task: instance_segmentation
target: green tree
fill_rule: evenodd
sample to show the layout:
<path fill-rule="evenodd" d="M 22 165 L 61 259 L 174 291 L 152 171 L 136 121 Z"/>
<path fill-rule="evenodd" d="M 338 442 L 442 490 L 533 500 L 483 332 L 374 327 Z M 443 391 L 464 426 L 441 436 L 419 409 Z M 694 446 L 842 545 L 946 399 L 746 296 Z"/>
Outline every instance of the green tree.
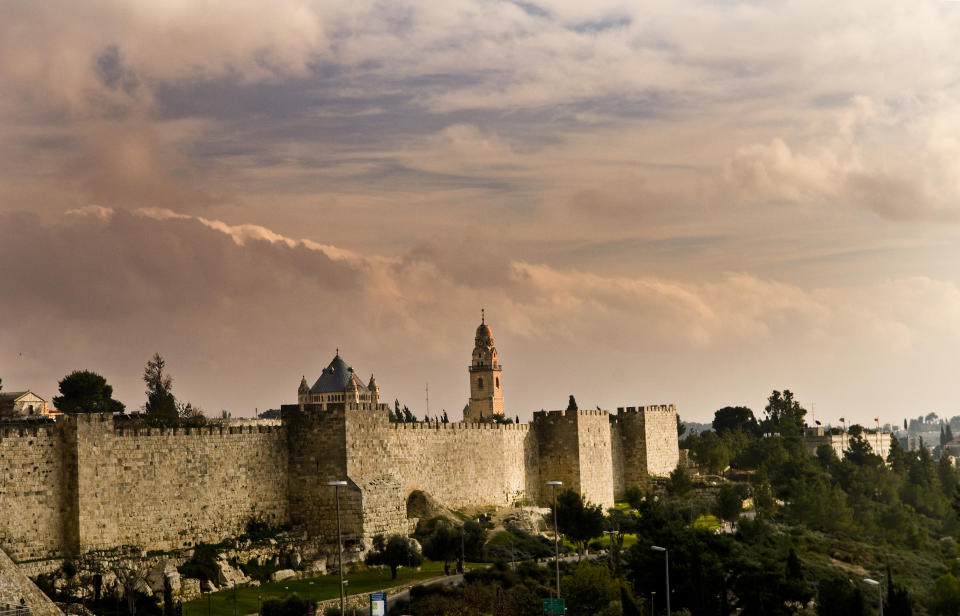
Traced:
<path fill-rule="evenodd" d="M 753 495 L 754 507 L 759 518 L 763 519 L 771 517 L 776 512 L 776 503 L 766 472 L 760 470 L 751 479 L 751 488 Z"/>
<path fill-rule="evenodd" d="M 949 456 L 944 453 L 941 456 L 937 464 L 937 473 L 943 493 L 949 496 L 953 494 L 957 484 L 956 471 L 950 461 Z"/>
<path fill-rule="evenodd" d="M 722 474 L 728 467 L 732 458 L 732 454 L 729 444 L 726 439 L 722 438 L 712 431 L 705 431 L 697 437 L 690 436 L 687 440 L 687 447 L 691 453 L 691 457 L 703 468 L 714 474 Z"/>
<path fill-rule="evenodd" d="M 876 467 L 881 465 L 883 461 L 882 457 L 873 453 L 872 447 L 864 436 L 864 433 L 861 427 L 856 424 L 850 427 L 847 450 L 844 457 L 855 465 Z M 861 428 L 855 431 L 854 428 Z"/>
<path fill-rule="evenodd" d="M 369 565 L 385 565 L 390 568 L 392 579 L 396 579 L 398 567 L 403 565 L 418 566 L 422 563 L 422 555 L 412 540 L 403 535 L 396 534 L 391 536 L 388 541 L 384 541 L 383 535 L 376 535 L 373 540 L 374 548 L 367 556 L 365 562 Z"/>
<path fill-rule="evenodd" d="M 818 616 L 866 616 L 867 612 L 866 603 L 861 589 L 849 580 L 837 577 L 820 579 L 818 586 L 817 609 Z"/>
<path fill-rule="evenodd" d="M 777 432 L 786 437 L 801 436 L 804 425 L 804 419 L 806 412 L 794 398 L 794 394 L 789 390 L 780 391 L 774 390 L 768 399 L 768 403 L 765 408 L 766 418 L 764 422 L 764 428 L 770 432 Z"/>
<path fill-rule="evenodd" d="M 742 498 L 738 491 L 733 485 L 725 484 L 720 489 L 717 496 L 716 505 L 716 512 L 718 517 L 729 522 L 734 522 L 739 518 L 742 507 Z"/>
<path fill-rule="evenodd" d="M 461 551 L 461 533 L 446 518 L 438 517 L 427 522 L 423 532 L 418 528 L 424 555 L 432 560 L 443 562 L 445 572 L 449 572 L 449 563 L 458 559 Z"/>
<path fill-rule="evenodd" d="M 728 406 L 715 411 L 715 416 L 712 425 L 714 431 L 719 435 L 721 435 L 726 432 L 740 432 L 753 435 L 757 435 L 759 431 L 759 425 L 752 410 L 746 407 L 740 406 L 733 407 Z"/>
<path fill-rule="evenodd" d="M 956 577 L 952 572 L 947 572 L 935 580 L 931 600 L 932 613 L 944 616 L 956 616 L 960 611 L 960 578 Z"/>
<path fill-rule="evenodd" d="M 567 615 L 572 616 L 593 616 L 607 607 L 613 602 L 620 602 L 620 583 L 607 567 L 592 564 L 587 561 L 581 561 L 571 574 L 563 577 L 561 584 L 567 603 Z"/>
<path fill-rule="evenodd" d="M 580 494 L 572 490 L 565 490 L 557 496 L 557 526 L 560 532 L 576 544 L 578 553 L 582 555 L 587 543 L 592 539 L 601 535 L 604 527 L 604 517 L 602 508 L 598 505 L 588 504 Z"/>
<path fill-rule="evenodd" d="M 901 446 L 898 439 L 892 437 L 887 458 L 890 468 L 894 473 L 902 475 L 906 473 L 908 466 L 906 453 Z"/>
<path fill-rule="evenodd" d="M 688 472 L 682 465 L 678 465 L 670 474 L 667 484 L 667 491 L 674 496 L 684 496 L 690 493 L 693 486 L 693 482 Z"/>
<path fill-rule="evenodd" d="M 913 602 L 907 589 L 901 585 L 895 583 L 893 577 L 891 568 L 888 562 L 887 569 L 887 596 L 886 605 L 884 613 L 890 616 L 913 616 Z"/>
<path fill-rule="evenodd" d="M 172 377 L 165 371 L 166 365 L 165 361 L 159 353 L 155 353 L 152 358 L 148 361 L 144 371 L 143 379 L 147 386 L 147 402 L 145 408 L 149 420 L 153 425 L 164 426 L 171 426 L 177 424 L 178 414 L 176 400 L 171 392 L 172 382 Z"/>
<path fill-rule="evenodd" d="M 483 549 L 487 536 L 487 532 L 480 523 L 472 519 L 465 522 L 462 528 L 464 536 L 464 546 L 465 558 L 474 561 L 478 561 L 482 559 L 483 555 Z"/>
<path fill-rule="evenodd" d="M 301 616 L 313 611 L 316 604 L 312 600 L 304 599 L 295 593 L 284 599 L 270 599 L 264 602 L 261 609 L 262 616 Z"/>
<path fill-rule="evenodd" d="M 63 378 L 58 384 L 61 395 L 53 397 L 53 402 L 56 408 L 62 412 L 69 413 L 114 412 L 123 412 L 125 406 L 112 398 L 113 388 L 106 381 L 104 377 L 92 371 L 83 370 L 73 372 Z"/>

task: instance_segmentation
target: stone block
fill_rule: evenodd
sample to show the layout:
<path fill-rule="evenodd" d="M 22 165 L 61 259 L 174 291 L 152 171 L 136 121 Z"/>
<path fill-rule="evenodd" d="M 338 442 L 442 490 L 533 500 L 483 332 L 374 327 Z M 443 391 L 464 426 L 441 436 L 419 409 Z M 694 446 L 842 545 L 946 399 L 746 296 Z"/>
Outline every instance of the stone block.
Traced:
<path fill-rule="evenodd" d="M 278 582 L 295 577 L 296 573 L 290 569 L 281 569 L 271 574 L 271 582 Z"/>

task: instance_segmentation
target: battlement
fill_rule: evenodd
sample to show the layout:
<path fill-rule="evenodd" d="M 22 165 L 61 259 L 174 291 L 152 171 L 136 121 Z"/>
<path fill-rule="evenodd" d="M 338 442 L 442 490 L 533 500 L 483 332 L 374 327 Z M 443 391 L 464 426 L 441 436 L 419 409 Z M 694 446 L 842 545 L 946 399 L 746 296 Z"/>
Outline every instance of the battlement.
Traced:
<path fill-rule="evenodd" d="M 48 438 L 58 435 L 58 429 L 54 424 L 36 425 L 19 425 L 13 424 L 11 425 L 4 425 L 0 430 L 0 439 L 27 438 L 31 439 L 36 438 Z"/>
<path fill-rule="evenodd" d="M 229 420 L 223 422 L 215 421 L 202 426 L 146 427 L 132 422 L 127 425 L 109 413 L 82 413 L 78 414 L 65 414 L 58 417 L 56 423 L 57 429 L 74 430 L 88 426 L 117 437 L 168 436 L 216 436 L 279 432 L 284 428 L 280 423 L 272 420 L 247 420 L 243 421 Z"/>
<path fill-rule="evenodd" d="M 446 423 L 427 422 L 406 423 L 397 422 L 388 424 L 395 430 L 425 430 L 448 431 L 491 430 L 518 431 L 527 431 L 531 428 L 529 424 L 495 424 L 464 422 Z"/>
<path fill-rule="evenodd" d="M 672 404 L 663 404 L 640 406 L 635 407 L 631 406 L 627 407 L 617 407 L 617 414 L 634 413 L 676 413 L 676 405 L 671 403 Z"/>
<path fill-rule="evenodd" d="M 562 418 L 585 417 L 589 417 L 610 416 L 609 410 L 587 409 L 579 409 L 577 410 L 564 410 L 534 411 L 533 416 L 534 422 L 548 420 L 546 421 Z"/>
<path fill-rule="evenodd" d="M 253 425 L 241 426 L 230 426 L 208 425 L 207 426 L 162 428 L 153 427 L 143 428 L 124 428 L 118 427 L 114 429 L 113 434 L 118 437 L 146 437 L 169 436 L 217 436 L 221 437 L 233 435 L 275 433 L 283 431 L 283 427 L 276 425 L 257 426 Z"/>

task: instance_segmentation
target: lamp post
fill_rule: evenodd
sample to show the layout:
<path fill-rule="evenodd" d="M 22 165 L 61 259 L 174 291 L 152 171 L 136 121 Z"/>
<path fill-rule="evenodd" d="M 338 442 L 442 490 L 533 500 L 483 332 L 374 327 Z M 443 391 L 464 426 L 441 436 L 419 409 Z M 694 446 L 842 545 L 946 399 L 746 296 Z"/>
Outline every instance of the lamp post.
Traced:
<path fill-rule="evenodd" d="M 654 616 L 655 612 L 654 598 L 655 598 L 656 591 L 651 591 L 650 594 L 650 616 Z"/>
<path fill-rule="evenodd" d="M 613 570 L 616 574 L 618 568 L 619 552 L 618 536 L 620 535 L 620 530 L 614 530 L 612 531 L 603 531 L 603 534 L 610 537 L 610 547 L 608 550 Z"/>
<path fill-rule="evenodd" d="M 669 553 L 666 548 L 659 546 L 651 546 L 651 550 L 658 552 L 663 552 L 665 556 L 666 587 L 665 589 L 666 593 L 666 600 L 667 616 L 670 616 L 671 612 L 670 605 L 670 593 L 669 570 Z"/>
<path fill-rule="evenodd" d="M 560 599 L 560 584 L 559 561 L 559 538 L 558 529 L 557 506 L 557 487 L 563 485 L 563 481 L 548 481 L 547 485 L 552 486 L 553 490 L 554 512 L 555 549 L 555 562 L 557 599 Z"/>
<path fill-rule="evenodd" d="M 864 578 L 863 581 L 870 585 L 874 585 L 878 587 L 879 611 L 880 616 L 883 616 L 883 602 L 882 585 L 879 581 L 868 578 Z"/>
<path fill-rule="evenodd" d="M 337 519 L 338 553 L 338 568 L 340 587 L 340 611 L 341 615 L 345 615 L 345 596 L 342 561 L 342 541 L 340 512 L 339 487 L 343 487 L 347 485 L 347 481 L 341 480 L 336 481 L 328 481 L 327 485 L 335 488 L 336 507 Z"/>

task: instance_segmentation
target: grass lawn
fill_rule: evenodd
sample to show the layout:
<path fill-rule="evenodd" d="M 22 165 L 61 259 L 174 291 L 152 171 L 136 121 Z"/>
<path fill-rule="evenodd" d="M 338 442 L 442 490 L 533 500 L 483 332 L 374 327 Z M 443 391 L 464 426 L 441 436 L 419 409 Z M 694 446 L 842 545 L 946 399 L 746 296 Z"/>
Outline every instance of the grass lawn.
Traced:
<path fill-rule="evenodd" d="M 282 582 L 264 584 L 258 587 L 237 587 L 236 594 L 239 615 L 257 613 L 259 604 L 270 599 L 281 599 L 295 592 L 302 597 L 319 601 L 338 597 L 338 575 L 327 575 L 309 579 L 286 580 Z M 396 580 L 391 580 L 389 569 L 364 571 L 345 574 L 347 595 L 365 594 L 416 581 L 424 580 L 443 575 L 443 563 L 426 561 L 419 571 L 401 567 L 398 571 Z M 184 604 L 184 616 L 191 614 L 195 616 L 232 616 L 234 612 L 233 588 L 214 593 Z M 489 565 L 482 563 L 467 563 L 467 569 L 483 568 Z"/>

